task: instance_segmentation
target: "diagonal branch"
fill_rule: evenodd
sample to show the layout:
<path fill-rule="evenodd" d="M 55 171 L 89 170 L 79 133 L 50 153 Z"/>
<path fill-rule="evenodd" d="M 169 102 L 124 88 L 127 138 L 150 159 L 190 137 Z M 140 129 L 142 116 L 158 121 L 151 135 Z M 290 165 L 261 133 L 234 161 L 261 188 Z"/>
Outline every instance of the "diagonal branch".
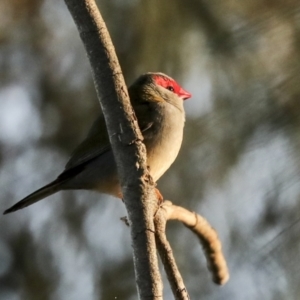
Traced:
<path fill-rule="evenodd" d="M 162 299 L 162 285 L 157 262 L 155 239 L 156 239 L 158 249 L 166 270 L 175 298 L 185 300 L 189 297 L 173 256 L 171 248 L 165 236 L 165 228 L 167 220 L 179 220 L 194 232 L 199 238 L 205 252 L 209 267 L 212 273 L 214 282 L 224 284 L 229 278 L 226 263 L 221 251 L 221 245 L 216 233 L 204 218 L 183 208 L 173 205 L 167 200 L 159 210 L 152 180 L 146 166 L 146 152 L 142 140 L 142 136 L 137 124 L 135 116 L 130 103 L 127 90 L 114 49 L 104 22 L 98 10 L 94 0 L 65 0 L 77 26 L 91 64 L 97 94 L 104 114 L 113 151 L 115 156 L 125 204 L 127 209 L 129 218 L 134 256 L 136 279 L 140 299 Z M 155 227 L 153 220 L 154 211 L 158 211 L 155 217 Z"/>
<path fill-rule="evenodd" d="M 115 51 L 105 24 L 97 7 L 94 0 L 64 0 L 76 24 L 90 61 L 96 90 L 104 115 L 111 143 L 118 169 L 119 178 L 122 186 L 123 197 L 131 225 L 131 231 L 137 287 L 140 299 L 162 299 L 162 285 L 158 265 L 155 242 L 153 216 L 158 204 L 154 190 L 154 185 L 147 168 L 145 147 L 142 142 L 142 136 L 129 100 L 128 93 Z"/>

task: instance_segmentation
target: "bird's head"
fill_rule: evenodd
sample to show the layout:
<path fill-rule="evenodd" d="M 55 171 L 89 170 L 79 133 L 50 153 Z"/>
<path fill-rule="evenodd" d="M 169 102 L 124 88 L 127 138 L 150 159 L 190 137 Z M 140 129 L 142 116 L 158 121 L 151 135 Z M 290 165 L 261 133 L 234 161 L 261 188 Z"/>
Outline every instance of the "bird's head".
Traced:
<path fill-rule="evenodd" d="M 158 103 L 163 102 L 167 102 L 178 107 L 178 108 L 182 106 L 182 101 L 190 98 L 191 94 L 182 88 L 175 80 L 168 76 L 163 73 L 150 72 L 140 76 L 129 88 L 129 92 L 130 96 L 132 102 L 156 102 Z"/>

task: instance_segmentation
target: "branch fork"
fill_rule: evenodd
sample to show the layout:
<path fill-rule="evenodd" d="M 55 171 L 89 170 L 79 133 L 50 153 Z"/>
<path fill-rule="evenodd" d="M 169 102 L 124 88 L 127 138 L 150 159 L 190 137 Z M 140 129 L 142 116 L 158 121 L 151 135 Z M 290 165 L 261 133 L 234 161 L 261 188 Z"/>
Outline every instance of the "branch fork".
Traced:
<path fill-rule="evenodd" d="M 182 300 L 189 299 L 188 293 L 186 289 L 182 278 L 177 266 L 172 249 L 166 237 L 166 225 L 168 220 L 176 220 L 181 222 L 197 236 L 202 246 L 207 262 L 208 268 L 210 271 L 214 282 L 219 285 L 223 285 L 229 280 L 229 274 L 225 258 L 223 256 L 221 243 L 216 232 L 207 221 L 207 220 L 198 214 L 190 211 L 182 207 L 174 205 L 171 201 L 165 200 L 155 215 L 154 220 L 156 241 L 156 245 L 163 264 L 175 299 L 178 300 Z"/>
<path fill-rule="evenodd" d="M 171 201 L 165 200 L 154 215 L 155 236 L 157 249 L 165 270 L 175 299 L 178 300 L 185 300 L 190 299 L 179 270 L 173 254 L 173 251 L 166 237 L 166 226 L 168 221 L 173 220 L 179 221 L 194 233 L 198 238 L 203 249 L 207 261 L 207 265 L 212 277 L 213 282 L 219 285 L 224 285 L 229 279 L 229 273 L 226 261 L 222 252 L 222 246 L 216 231 L 211 226 L 205 218 L 194 212 L 192 212 L 182 207 L 174 205 Z M 127 216 L 120 219 L 128 226 L 130 226 Z"/>

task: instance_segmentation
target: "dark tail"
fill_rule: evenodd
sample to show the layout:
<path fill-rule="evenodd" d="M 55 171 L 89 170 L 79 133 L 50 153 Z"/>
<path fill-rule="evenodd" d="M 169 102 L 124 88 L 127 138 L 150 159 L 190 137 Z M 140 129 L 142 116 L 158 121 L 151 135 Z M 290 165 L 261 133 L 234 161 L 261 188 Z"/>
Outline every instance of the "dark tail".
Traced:
<path fill-rule="evenodd" d="M 15 204 L 11 207 L 6 210 L 5 210 L 3 214 L 7 214 L 18 210 L 24 208 L 37 202 L 43 199 L 48 196 L 53 194 L 61 190 L 61 186 L 62 182 L 60 179 L 56 179 L 56 180 L 41 188 L 29 195 Z"/>

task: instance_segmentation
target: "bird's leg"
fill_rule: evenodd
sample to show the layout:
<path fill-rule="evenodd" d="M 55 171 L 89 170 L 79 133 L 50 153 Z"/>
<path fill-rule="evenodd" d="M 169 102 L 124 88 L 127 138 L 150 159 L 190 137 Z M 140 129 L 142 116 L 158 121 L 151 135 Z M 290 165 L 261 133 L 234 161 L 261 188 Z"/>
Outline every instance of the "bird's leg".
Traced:
<path fill-rule="evenodd" d="M 158 189 L 156 188 L 155 187 L 155 192 L 158 200 L 159 206 L 163 203 L 164 199 L 162 195 Z M 148 177 L 147 180 L 151 182 L 149 183 L 152 184 L 155 186 L 157 185 L 156 182 L 154 182 L 152 177 L 150 176 L 146 176 Z M 151 166 L 147 165 L 147 169 L 149 173 L 148 175 L 150 175 L 150 167 Z"/>

